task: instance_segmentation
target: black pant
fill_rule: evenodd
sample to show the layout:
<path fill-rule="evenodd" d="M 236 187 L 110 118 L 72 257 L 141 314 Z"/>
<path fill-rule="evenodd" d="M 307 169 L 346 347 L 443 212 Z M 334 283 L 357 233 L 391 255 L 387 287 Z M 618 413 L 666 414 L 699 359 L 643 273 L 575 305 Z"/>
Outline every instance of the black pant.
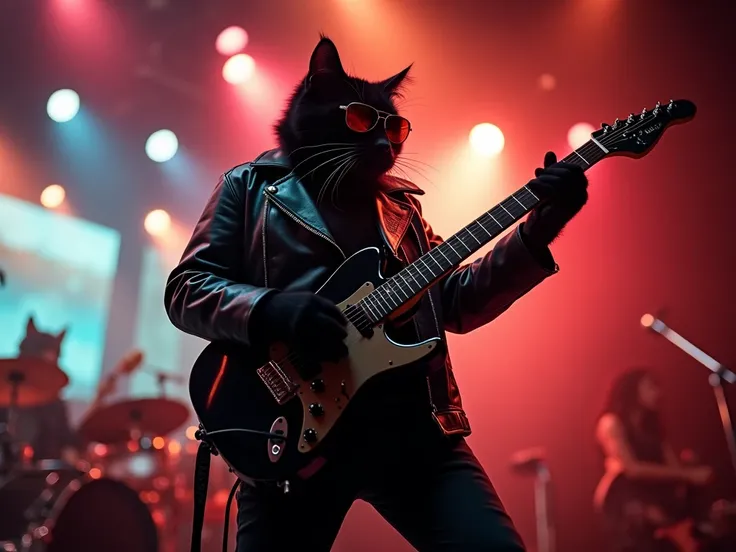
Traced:
<path fill-rule="evenodd" d="M 358 498 L 367 501 L 403 536 L 420 552 L 462 552 L 473 551 L 524 552 L 524 546 L 484 470 L 463 438 L 444 437 L 432 420 L 425 417 L 422 421 L 403 425 L 403 433 L 385 434 L 381 427 L 367 425 L 364 433 L 356 429 L 354 442 L 345 444 L 342 456 L 327 464 L 310 479 L 292 484 L 288 495 L 274 485 L 242 486 L 238 494 L 238 517 L 237 552 L 269 552 L 299 550 L 314 552 L 329 552 L 351 504 Z"/>

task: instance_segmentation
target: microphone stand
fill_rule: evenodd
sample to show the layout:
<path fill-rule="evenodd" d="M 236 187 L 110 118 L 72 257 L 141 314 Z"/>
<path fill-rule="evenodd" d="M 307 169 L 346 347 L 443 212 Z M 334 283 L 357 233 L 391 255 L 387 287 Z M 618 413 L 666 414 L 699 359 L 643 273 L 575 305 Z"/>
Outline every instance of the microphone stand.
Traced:
<path fill-rule="evenodd" d="M 736 374 L 694 345 L 682 336 L 670 328 L 663 322 L 650 314 L 645 314 L 641 320 L 642 326 L 659 334 L 713 372 L 709 376 L 709 382 L 714 392 L 733 468 L 736 474 L 736 435 L 734 431 L 728 403 L 723 387 L 724 382 L 732 384 L 736 382 Z"/>
<path fill-rule="evenodd" d="M 521 475 L 534 475 L 534 498 L 537 544 L 537 552 L 555 552 L 555 527 L 551 509 L 551 473 L 545 457 L 546 455 L 542 448 L 534 448 L 520 451 L 514 454 L 511 460 L 511 469 Z"/>

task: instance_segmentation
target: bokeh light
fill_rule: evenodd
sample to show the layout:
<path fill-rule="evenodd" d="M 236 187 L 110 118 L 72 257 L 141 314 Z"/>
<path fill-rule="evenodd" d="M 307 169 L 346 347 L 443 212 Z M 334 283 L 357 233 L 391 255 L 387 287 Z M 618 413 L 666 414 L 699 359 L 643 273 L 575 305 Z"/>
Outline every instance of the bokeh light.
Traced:
<path fill-rule="evenodd" d="M 248 81 L 252 76 L 255 71 L 255 62 L 253 58 L 246 54 L 237 54 L 228 59 L 223 66 L 222 73 L 224 80 L 229 83 L 235 85 L 242 84 Z"/>
<path fill-rule="evenodd" d="M 591 139 L 591 135 L 595 130 L 593 126 L 588 123 L 581 122 L 572 126 L 568 132 L 567 138 L 569 146 L 573 149 L 577 149 Z"/>
<path fill-rule="evenodd" d="M 501 130 L 496 126 L 490 123 L 482 123 L 475 126 L 471 131 L 469 137 L 471 146 L 476 153 L 489 157 L 497 155 L 504 149 L 505 139 Z"/>
<path fill-rule="evenodd" d="M 198 426 L 188 426 L 185 432 L 187 439 L 192 440 L 196 440 L 196 434 L 198 430 Z"/>
<path fill-rule="evenodd" d="M 239 52 L 248 44 L 248 34 L 243 28 L 236 26 L 230 26 L 222 31 L 218 36 L 216 40 L 216 48 L 219 53 L 226 56 L 230 56 Z"/>
<path fill-rule="evenodd" d="M 547 91 L 553 91 L 556 87 L 556 78 L 550 74 L 546 73 L 541 75 L 538 79 L 538 85 L 542 90 Z"/>
<path fill-rule="evenodd" d="M 171 228 L 171 219 L 169 214 L 163 209 L 156 209 L 147 214 L 144 221 L 144 229 L 152 236 L 159 237 L 165 234 Z"/>
<path fill-rule="evenodd" d="M 45 188 L 42 192 L 40 197 L 40 201 L 43 206 L 49 209 L 55 209 L 62 205 L 65 199 L 65 189 L 56 183 Z"/>
<path fill-rule="evenodd" d="M 153 161 L 161 163 L 168 161 L 174 157 L 178 150 L 178 140 L 175 134 L 169 130 L 164 129 L 155 132 L 148 137 L 145 146 L 145 150 L 148 157 Z"/>
<path fill-rule="evenodd" d="M 59 123 L 64 123 L 72 120 L 78 113 L 80 106 L 80 99 L 78 94 L 74 91 L 70 89 L 62 89 L 51 94 L 47 103 L 47 113 L 52 120 Z"/>

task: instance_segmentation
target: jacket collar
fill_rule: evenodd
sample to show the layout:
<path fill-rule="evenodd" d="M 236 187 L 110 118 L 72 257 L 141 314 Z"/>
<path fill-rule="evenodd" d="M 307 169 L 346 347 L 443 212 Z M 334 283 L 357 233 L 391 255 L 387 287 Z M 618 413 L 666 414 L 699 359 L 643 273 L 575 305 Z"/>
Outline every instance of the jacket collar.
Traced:
<path fill-rule="evenodd" d="M 281 176 L 273 180 L 266 190 L 267 195 L 281 207 L 329 241 L 337 245 L 312 199 L 298 178 L 292 174 L 288 157 L 278 150 L 270 150 L 260 155 L 250 164 L 254 167 L 272 168 L 280 172 Z M 413 209 L 404 194 L 424 195 L 424 191 L 414 184 L 406 180 L 391 176 L 384 176 L 382 189 L 377 196 L 377 211 L 383 237 L 396 255 L 400 243 L 408 228 L 413 214 Z"/>

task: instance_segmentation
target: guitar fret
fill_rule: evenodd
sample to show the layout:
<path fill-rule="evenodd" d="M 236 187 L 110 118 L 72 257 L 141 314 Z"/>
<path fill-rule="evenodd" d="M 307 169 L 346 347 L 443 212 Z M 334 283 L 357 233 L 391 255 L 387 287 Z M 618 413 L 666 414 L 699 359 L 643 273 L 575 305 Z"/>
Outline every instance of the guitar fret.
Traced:
<path fill-rule="evenodd" d="M 469 253 L 472 253 L 472 249 L 465 244 L 463 240 L 459 237 L 459 233 L 449 239 L 455 238 L 467 249 Z M 462 260 L 462 257 L 460 257 L 460 260 Z"/>
<path fill-rule="evenodd" d="M 456 256 L 457 254 L 458 258 L 462 258 L 461 257 L 451 244 L 449 242 L 449 238 L 448 240 L 443 243 L 446 243 L 448 247 L 450 247 L 455 254 Z M 441 245 L 436 248 L 439 249 L 439 248 Z"/>
<path fill-rule="evenodd" d="M 418 290 L 414 290 L 411 286 L 406 280 L 402 274 L 405 271 L 401 270 L 397 275 L 402 279 L 412 293 L 412 295 L 416 294 Z"/>
<path fill-rule="evenodd" d="M 441 247 L 440 247 L 435 248 L 437 249 L 448 262 L 448 263 L 452 264 L 452 263 L 449 258 L 446 257 Z"/>
<path fill-rule="evenodd" d="M 418 260 L 420 262 L 427 268 L 428 271 L 432 276 L 434 280 L 435 275 L 423 259 L 421 256 Z M 422 275 L 429 284 L 430 280 L 426 280 L 428 279 L 422 274 Z M 430 256 L 431 258 L 431 255 L 427 255 Z"/>
<path fill-rule="evenodd" d="M 539 201 L 539 198 L 525 185 L 523 188 L 531 194 L 535 201 Z"/>
<path fill-rule="evenodd" d="M 488 233 L 489 238 L 493 238 L 492 234 L 477 220 L 476 219 L 475 224 L 477 224 L 487 235 Z"/>
<path fill-rule="evenodd" d="M 471 229 L 466 228 L 467 233 L 480 245 L 482 245 L 482 244 L 478 238 L 469 230 Z"/>

